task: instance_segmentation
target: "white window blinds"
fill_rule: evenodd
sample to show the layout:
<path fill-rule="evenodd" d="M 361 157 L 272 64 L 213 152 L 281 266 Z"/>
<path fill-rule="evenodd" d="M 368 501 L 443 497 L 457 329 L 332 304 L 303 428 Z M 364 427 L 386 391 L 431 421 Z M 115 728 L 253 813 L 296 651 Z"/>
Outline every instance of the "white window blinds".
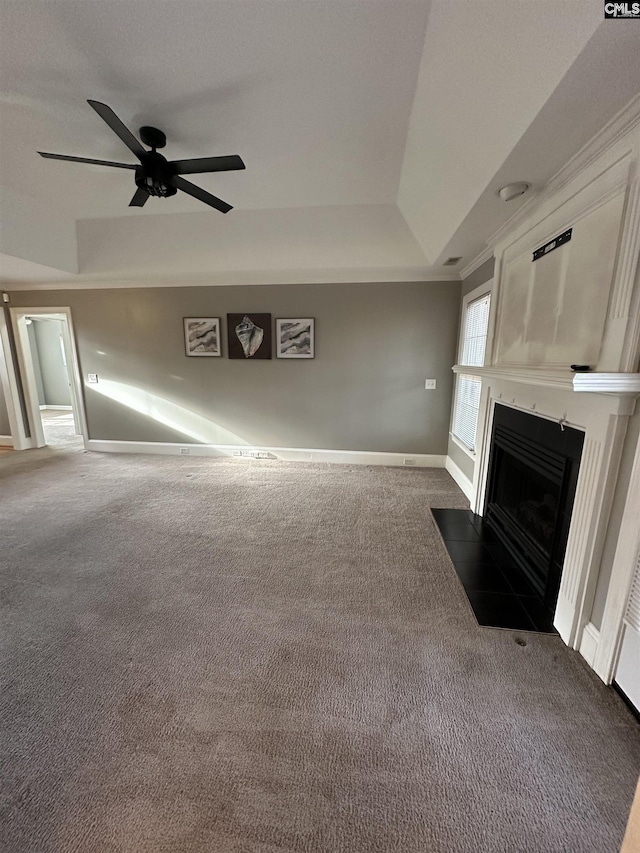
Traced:
<path fill-rule="evenodd" d="M 480 377 L 469 374 L 458 374 L 456 385 L 456 395 L 452 431 L 456 438 L 470 450 L 475 450 L 475 444 L 481 385 Z M 470 302 L 467 306 L 463 320 L 462 340 L 460 361 L 463 366 L 483 366 L 484 360 L 490 304 L 490 292 Z"/>
<path fill-rule="evenodd" d="M 490 294 L 487 294 L 468 304 L 464 323 L 462 352 L 461 357 L 461 364 L 467 366 L 483 366 L 485 351 L 490 302 Z"/>

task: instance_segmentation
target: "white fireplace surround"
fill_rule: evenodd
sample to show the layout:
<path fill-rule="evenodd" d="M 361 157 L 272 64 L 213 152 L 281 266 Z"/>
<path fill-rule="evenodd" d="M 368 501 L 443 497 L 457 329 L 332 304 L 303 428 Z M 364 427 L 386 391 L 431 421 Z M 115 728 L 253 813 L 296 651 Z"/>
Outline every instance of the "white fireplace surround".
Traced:
<path fill-rule="evenodd" d="M 592 666 L 596 655 L 599 633 L 590 621 L 627 425 L 640 392 L 638 361 L 640 345 L 640 289 L 638 256 L 640 252 L 640 95 L 564 168 L 488 242 L 496 258 L 485 368 L 456 365 L 454 372 L 478 375 L 482 380 L 473 484 L 468 493 L 473 510 L 483 515 L 493 418 L 498 403 L 584 431 L 585 437 L 554 623 L 564 642 L 580 651 Z M 571 226 L 574 240 L 534 264 L 531 252 Z M 591 364 L 590 372 L 572 373 L 570 363 Z"/>
<path fill-rule="evenodd" d="M 628 419 L 633 410 L 636 394 L 640 392 L 640 376 L 629 377 L 637 386 L 637 392 L 611 393 L 575 393 L 570 384 L 568 389 L 503 378 L 501 370 L 494 374 L 490 368 L 483 368 L 481 372 L 483 380 L 477 443 L 480 450 L 475 471 L 472 509 L 482 515 L 487 482 L 490 442 L 495 404 L 502 404 L 584 431 L 585 438 L 554 624 L 565 642 L 572 647 L 580 647 L 582 630 L 589 623 L 602 552 Z"/>

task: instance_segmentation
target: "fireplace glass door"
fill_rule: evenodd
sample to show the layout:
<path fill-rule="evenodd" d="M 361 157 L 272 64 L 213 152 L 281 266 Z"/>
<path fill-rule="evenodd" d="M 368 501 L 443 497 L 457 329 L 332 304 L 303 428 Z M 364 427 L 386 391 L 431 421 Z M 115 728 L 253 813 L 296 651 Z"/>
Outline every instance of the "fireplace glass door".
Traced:
<path fill-rule="evenodd" d="M 556 602 L 565 550 L 584 434 L 574 429 L 562 429 L 558 424 L 497 404 L 494 419 L 485 517 L 490 526 L 548 608 L 553 608 Z"/>

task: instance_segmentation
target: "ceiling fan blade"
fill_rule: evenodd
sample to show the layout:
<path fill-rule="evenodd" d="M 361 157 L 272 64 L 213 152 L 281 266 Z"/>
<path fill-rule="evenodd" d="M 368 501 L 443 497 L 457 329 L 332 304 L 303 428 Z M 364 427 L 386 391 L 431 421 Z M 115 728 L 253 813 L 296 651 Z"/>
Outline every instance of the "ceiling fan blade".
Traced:
<path fill-rule="evenodd" d="M 195 198 L 207 204 L 223 213 L 230 211 L 233 207 L 225 202 L 190 182 L 185 180 L 179 176 L 172 176 L 171 181 L 172 185 Z"/>
<path fill-rule="evenodd" d="M 174 174 L 178 175 L 204 173 L 246 169 L 245 165 L 241 157 L 237 155 L 177 160 L 169 162 Z"/>
<path fill-rule="evenodd" d="M 99 160 L 95 159 L 64 155 L 42 152 L 37 152 L 44 158 L 84 163 L 134 170 L 138 167 L 132 164 L 127 164 L 110 161 Z"/>
<path fill-rule="evenodd" d="M 143 207 L 149 197 L 149 193 L 143 188 L 139 187 L 136 191 L 128 206 Z"/>
<path fill-rule="evenodd" d="M 88 100 L 89 104 L 125 144 L 137 157 L 141 158 L 147 153 L 139 141 L 117 116 L 109 106 L 100 102 L 92 100 Z"/>

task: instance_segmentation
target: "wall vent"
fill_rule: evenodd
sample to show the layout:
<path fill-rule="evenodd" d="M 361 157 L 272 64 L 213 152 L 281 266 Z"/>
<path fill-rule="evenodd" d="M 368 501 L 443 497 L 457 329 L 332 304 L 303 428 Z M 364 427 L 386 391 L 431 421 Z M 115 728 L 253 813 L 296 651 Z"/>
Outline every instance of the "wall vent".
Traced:
<path fill-rule="evenodd" d="M 461 261 L 462 260 L 462 256 L 457 256 L 459 257 L 450 257 L 441 265 L 444 266 L 451 266 L 455 265 Z"/>

